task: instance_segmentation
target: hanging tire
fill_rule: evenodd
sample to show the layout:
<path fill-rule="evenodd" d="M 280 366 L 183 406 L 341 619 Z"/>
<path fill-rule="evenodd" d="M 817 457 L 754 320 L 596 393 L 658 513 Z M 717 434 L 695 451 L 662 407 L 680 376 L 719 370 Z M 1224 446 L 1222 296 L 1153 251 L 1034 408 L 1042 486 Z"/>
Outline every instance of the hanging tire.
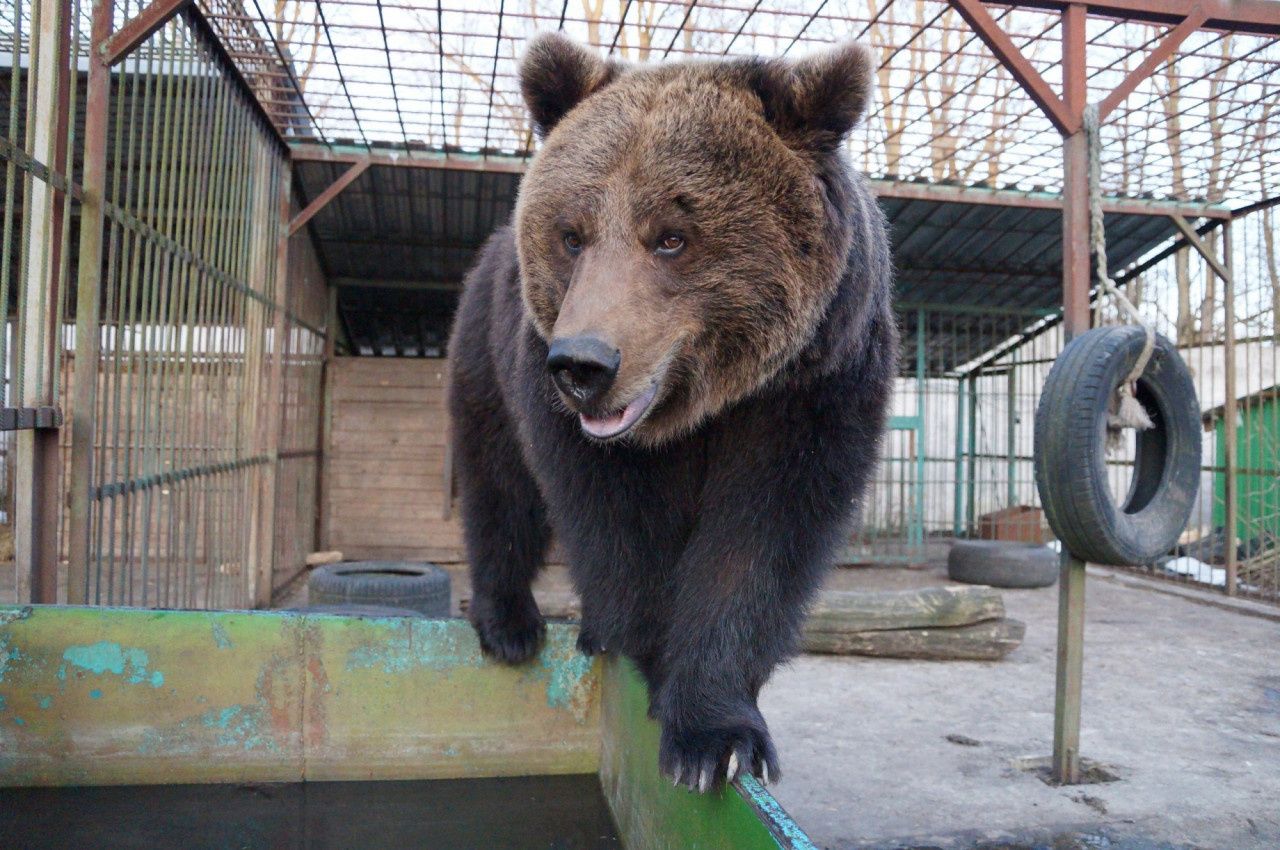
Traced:
<path fill-rule="evenodd" d="M 1053 585 L 1059 573 L 1060 555 L 1040 544 L 1005 541 L 974 540 L 954 542 L 948 554 L 948 576 L 953 581 L 1003 588 L 1034 588 Z"/>
<path fill-rule="evenodd" d="M 314 570 L 308 579 L 308 601 L 310 605 L 348 605 L 377 606 L 410 609 L 430 617 L 448 617 L 450 612 L 450 574 L 441 567 L 427 563 L 383 561 L 360 561 L 325 565 Z"/>
<path fill-rule="evenodd" d="M 1169 340 L 1159 335 L 1149 362 L 1137 385 L 1135 396 L 1153 420 L 1153 428 L 1137 432 L 1133 474 L 1125 501 L 1118 506 L 1111 493 L 1106 468 L 1107 417 L 1114 394 L 1139 357 L 1145 342 L 1145 330 L 1135 326 L 1110 326 L 1087 331 L 1068 343 L 1055 362 L 1044 385 L 1035 420 L 1035 478 L 1046 518 L 1067 551 L 1088 562 L 1118 566 L 1146 564 L 1172 549 L 1186 525 L 1198 487 L 1201 461 L 1201 429 L 1200 412 L 1191 375 Z"/>

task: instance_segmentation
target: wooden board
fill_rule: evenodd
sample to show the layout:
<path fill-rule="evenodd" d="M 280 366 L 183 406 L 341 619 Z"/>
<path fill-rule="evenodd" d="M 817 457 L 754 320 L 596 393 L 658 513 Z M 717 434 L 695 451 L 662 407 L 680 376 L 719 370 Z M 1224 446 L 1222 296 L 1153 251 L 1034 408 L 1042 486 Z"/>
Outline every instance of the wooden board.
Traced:
<path fill-rule="evenodd" d="M 0 610 L 0 785 L 73 785 L 480 777 L 595 772 L 599 740 L 599 665 L 575 651 L 576 629 L 552 624 L 537 661 L 517 670 L 484 659 L 469 623 L 459 620 L 360 619 L 275 612 L 186 612 L 127 609 L 49 607 Z"/>
<path fill-rule="evenodd" d="M 1000 593 L 990 587 L 953 585 L 915 590 L 882 592 L 825 591 L 811 609 L 806 628 L 811 631 L 828 632 L 859 632 L 881 630 L 958 626 L 1004 617 L 1004 608 Z"/>
<path fill-rule="evenodd" d="M 348 560 L 381 559 L 431 560 L 448 563 L 464 558 L 461 525 L 446 504 L 446 360 L 432 359 L 345 357 L 334 360 L 327 464 L 326 547 L 341 550 Z"/>
<path fill-rule="evenodd" d="M 839 633 L 806 631 L 802 643 L 804 651 L 827 654 L 848 654 L 910 659 L 939 660 L 1000 660 L 1020 645 L 1025 634 L 1025 623 L 1010 619 L 997 619 L 970 625 L 942 628 L 922 628 Z"/>

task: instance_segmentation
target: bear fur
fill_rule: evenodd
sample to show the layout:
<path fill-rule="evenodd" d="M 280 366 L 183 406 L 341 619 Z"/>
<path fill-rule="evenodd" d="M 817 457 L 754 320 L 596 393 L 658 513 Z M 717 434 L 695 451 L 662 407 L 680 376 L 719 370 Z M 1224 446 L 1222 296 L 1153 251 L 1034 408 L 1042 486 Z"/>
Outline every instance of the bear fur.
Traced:
<path fill-rule="evenodd" d="M 511 226 L 494 234 L 466 282 L 450 343 L 452 439 L 474 595 L 469 614 L 486 653 L 514 665 L 536 654 L 545 628 L 530 588 L 555 533 L 582 601 L 581 651 L 620 653 L 632 659 L 648 684 L 652 715 L 661 723 L 660 770 L 702 792 L 743 770 L 767 780 L 781 771 L 756 697 L 775 667 L 793 652 L 806 608 L 848 527 L 877 461 L 898 354 L 889 245 L 883 217 L 864 179 L 852 173 L 840 149 L 865 109 L 873 70 L 867 51 L 852 43 L 800 61 L 737 60 L 631 67 L 610 63 L 558 34 L 533 40 L 520 67 L 522 90 L 543 145 L 528 167 Z"/>

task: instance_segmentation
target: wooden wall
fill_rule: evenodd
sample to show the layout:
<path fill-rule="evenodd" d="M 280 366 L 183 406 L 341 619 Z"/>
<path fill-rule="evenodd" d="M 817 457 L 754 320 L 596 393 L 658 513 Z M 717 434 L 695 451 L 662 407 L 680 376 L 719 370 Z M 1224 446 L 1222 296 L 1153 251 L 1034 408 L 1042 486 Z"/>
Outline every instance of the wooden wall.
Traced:
<path fill-rule="evenodd" d="M 446 415 L 445 402 L 446 362 L 442 359 L 335 357 L 330 375 L 331 421 L 326 452 L 328 548 L 341 551 L 346 559 L 426 560 L 443 564 L 464 561 L 461 527 L 455 510 L 444 520 Z"/>

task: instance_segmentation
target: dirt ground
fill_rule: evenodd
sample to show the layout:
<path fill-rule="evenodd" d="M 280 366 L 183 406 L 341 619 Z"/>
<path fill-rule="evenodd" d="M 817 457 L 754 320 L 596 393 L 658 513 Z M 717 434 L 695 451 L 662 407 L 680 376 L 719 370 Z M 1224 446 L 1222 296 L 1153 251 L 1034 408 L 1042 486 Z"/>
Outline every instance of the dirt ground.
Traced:
<path fill-rule="evenodd" d="M 785 774 L 770 790 L 820 847 L 883 850 L 1094 850 L 1273 850 L 1280 847 L 1280 609 L 1254 604 L 1271 619 L 1205 605 L 1222 596 L 1160 585 L 1092 568 L 1088 581 L 1082 755 L 1109 767 L 1119 781 L 1072 787 L 1051 787 L 1029 768 L 1051 753 L 1058 588 L 1002 591 L 1008 615 L 1028 624 L 1024 643 L 1002 662 L 934 662 L 806 655 L 777 672 L 760 702 L 779 749 Z M 846 568 L 832 572 L 831 587 L 889 591 L 947 583 L 944 561 L 936 560 L 924 569 Z M 562 598 L 568 586 L 563 570 L 551 569 L 536 586 L 543 599 Z M 453 567 L 455 614 L 470 592 L 464 569 Z M 305 604 L 303 593 L 294 593 L 285 605 Z"/>
<path fill-rule="evenodd" d="M 776 674 L 760 699 L 782 757 L 785 776 L 771 791 L 817 844 L 825 848 L 1054 848 L 1131 848 L 1135 850 L 1280 848 L 1280 622 L 1212 607 L 1151 589 L 1144 583 L 1092 569 L 1087 584 L 1082 756 L 1111 766 L 1119 781 L 1077 787 L 1051 787 L 1024 767 L 1052 750 L 1058 588 L 1002 591 L 1008 615 L 1028 623 L 1025 643 L 1002 662 L 931 662 L 804 655 Z M 876 568 L 837 571 L 832 583 L 850 589 L 890 589 L 946 582 L 945 567 L 937 563 L 922 571 Z"/>

